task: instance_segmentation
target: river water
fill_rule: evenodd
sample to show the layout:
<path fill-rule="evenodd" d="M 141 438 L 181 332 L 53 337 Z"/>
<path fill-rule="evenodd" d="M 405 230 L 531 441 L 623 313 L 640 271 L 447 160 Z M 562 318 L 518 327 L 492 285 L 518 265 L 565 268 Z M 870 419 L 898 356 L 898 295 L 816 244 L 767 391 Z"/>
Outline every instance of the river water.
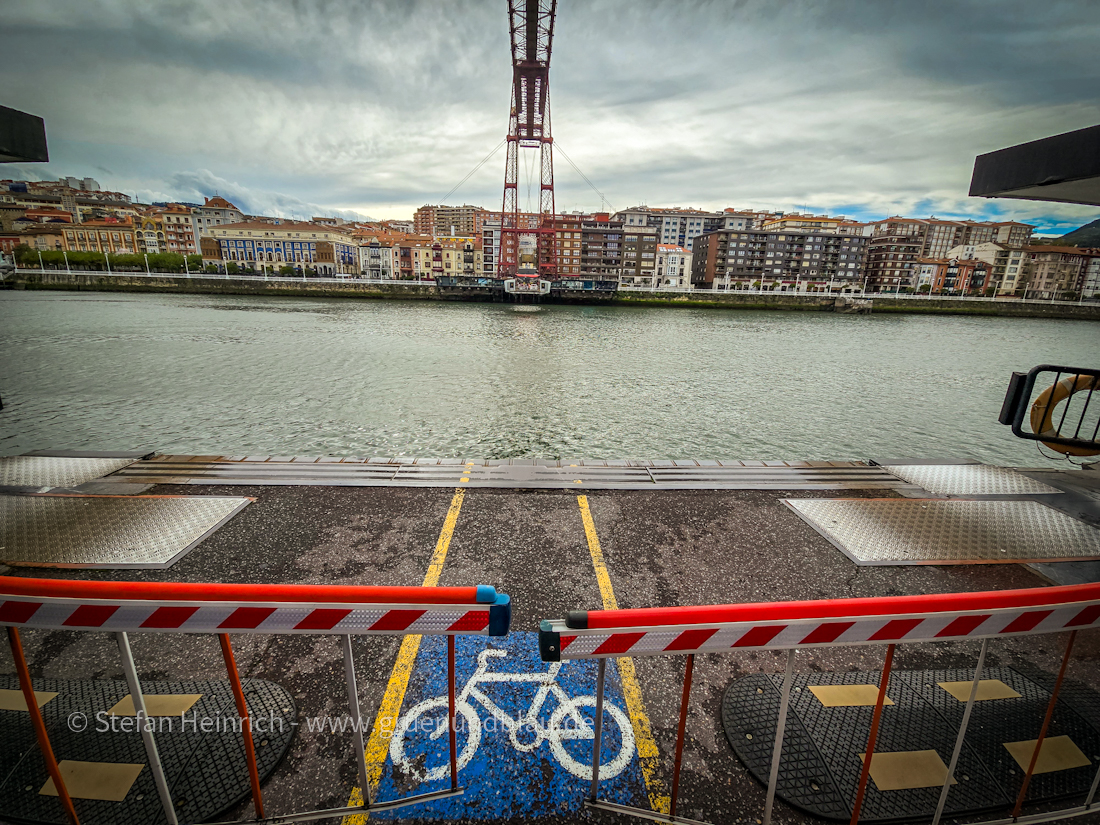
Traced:
<path fill-rule="evenodd" d="M 1017 440 L 996 420 L 1010 372 L 1045 363 L 1095 367 L 1100 350 L 1100 324 L 1095 322 L 971 317 L 544 306 L 218 296 L 17 292 L 0 292 L 0 456 L 44 448 L 116 450 L 147 448 L 176 454 L 417 456 L 430 457 L 845 459 L 875 457 L 972 457 L 999 464 L 1044 466 L 1034 443 Z"/>

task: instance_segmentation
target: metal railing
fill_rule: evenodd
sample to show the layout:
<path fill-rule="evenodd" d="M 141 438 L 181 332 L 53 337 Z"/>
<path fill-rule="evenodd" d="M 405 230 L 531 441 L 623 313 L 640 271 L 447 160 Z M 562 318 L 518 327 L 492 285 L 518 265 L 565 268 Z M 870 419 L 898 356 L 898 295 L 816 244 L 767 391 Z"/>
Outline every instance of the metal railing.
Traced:
<path fill-rule="evenodd" d="M 687 294 L 709 297 L 717 295 L 780 295 L 819 299 L 841 297 L 875 300 L 921 300 L 967 302 L 979 304 L 1000 303 L 1019 305 L 1040 305 L 1069 306 L 1100 303 L 1083 295 L 1075 300 L 1024 298 L 1007 295 L 985 296 L 882 292 L 842 291 L 824 291 L 818 292 L 757 289 L 709 289 L 689 287 L 620 285 L 613 288 L 622 292 L 646 292 Z M 328 276 L 293 276 L 274 274 L 236 274 L 196 272 L 114 271 L 55 268 L 47 269 L 19 267 L 10 277 L 26 274 L 55 274 L 60 272 L 98 277 L 188 278 L 194 280 L 237 280 L 259 282 L 356 284 L 392 285 L 410 287 L 436 284 L 434 278 L 393 278 L 389 279 L 365 278 L 358 275 Z M 596 277 L 559 276 L 559 280 L 590 280 L 605 283 Z M 461 284 L 448 284 L 448 278 L 480 276 L 445 276 L 440 276 L 444 285 L 461 286 Z M 498 280 L 487 276 L 485 282 Z"/>
<path fill-rule="evenodd" d="M 0 625 L 6 626 L 21 689 L 46 766 L 70 824 L 79 825 L 79 816 L 59 769 L 35 695 L 20 636 L 20 629 L 54 629 L 110 632 L 115 636 L 136 716 L 149 718 L 130 646 L 128 633 L 210 633 L 218 635 L 241 726 L 257 822 L 290 823 L 386 810 L 459 795 L 455 718 L 455 635 L 507 635 L 512 612 L 509 597 L 488 586 L 460 587 L 395 587 L 93 581 L 0 577 Z M 249 713 L 228 634 L 331 634 L 342 637 L 344 670 L 359 779 L 364 799 L 363 805 L 266 817 Z M 450 789 L 384 802 L 371 801 L 351 636 L 367 635 L 443 634 L 447 636 L 449 700 L 448 709 Z M 140 732 L 163 811 L 169 825 L 179 823 L 152 729 L 142 723 Z"/>
<path fill-rule="evenodd" d="M 886 649 L 861 772 L 852 805 L 851 825 L 858 822 L 868 782 L 897 644 L 980 640 L 982 644 L 966 705 L 935 811 L 927 811 L 933 825 L 941 821 L 975 702 L 989 644 L 991 639 L 1068 632 L 1063 656 L 1038 737 L 1009 818 L 996 823 L 1047 822 L 1100 810 L 1095 803 L 1100 773 L 1099 769 L 1082 805 L 1020 818 L 1020 813 L 1047 734 L 1078 631 L 1100 626 L 1100 583 L 1024 590 L 856 599 L 569 612 L 564 620 L 544 620 L 540 626 L 540 650 L 543 660 L 598 659 L 592 780 L 586 806 L 663 822 L 693 823 L 676 814 L 683 747 L 695 654 L 703 652 L 735 652 L 766 649 L 787 651 L 762 824 L 769 825 L 772 819 L 797 650 L 808 648 L 882 644 Z M 686 655 L 668 814 L 601 800 L 598 794 L 605 669 L 608 657 Z"/>
<path fill-rule="evenodd" d="M 1020 438 L 1038 441 L 1056 452 L 1076 456 L 1092 456 L 1100 454 L 1100 382 L 1100 370 L 1043 364 L 1035 367 L 1027 373 L 1013 372 L 998 421 L 1011 427 L 1013 434 Z M 1037 396 L 1033 399 L 1036 387 L 1044 387 Z M 1030 429 L 1023 427 L 1026 415 Z"/>

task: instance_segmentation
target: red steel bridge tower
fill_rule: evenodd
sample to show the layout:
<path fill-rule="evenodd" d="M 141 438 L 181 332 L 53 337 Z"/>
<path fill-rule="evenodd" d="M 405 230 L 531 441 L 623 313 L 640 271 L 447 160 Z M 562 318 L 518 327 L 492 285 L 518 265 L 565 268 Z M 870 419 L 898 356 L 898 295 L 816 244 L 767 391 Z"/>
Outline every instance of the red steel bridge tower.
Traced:
<path fill-rule="evenodd" d="M 502 212 L 501 247 L 498 262 L 498 278 L 514 280 L 514 292 L 544 292 L 557 275 L 554 186 L 549 96 L 549 67 L 557 0 L 508 0 L 508 9 L 513 68 L 513 79 Z M 519 206 L 519 162 L 521 149 L 538 149 L 540 177 L 538 214 L 521 213 Z"/>

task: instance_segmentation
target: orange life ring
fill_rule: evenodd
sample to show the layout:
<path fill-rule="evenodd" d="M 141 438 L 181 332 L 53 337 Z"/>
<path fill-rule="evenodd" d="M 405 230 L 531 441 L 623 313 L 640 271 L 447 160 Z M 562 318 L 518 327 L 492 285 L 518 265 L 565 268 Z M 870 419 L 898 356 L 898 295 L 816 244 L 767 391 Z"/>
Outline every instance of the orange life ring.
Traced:
<path fill-rule="evenodd" d="M 1030 422 L 1033 432 L 1040 436 L 1053 437 L 1060 437 L 1059 431 L 1053 420 L 1056 406 L 1077 392 L 1091 389 L 1100 390 L 1100 377 L 1080 374 L 1070 375 L 1047 388 L 1039 395 L 1031 407 Z M 1056 452 L 1081 457 L 1100 455 L 1100 448 L 1089 448 L 1059 444 L 1043 441 L 1044 445 Z"/>

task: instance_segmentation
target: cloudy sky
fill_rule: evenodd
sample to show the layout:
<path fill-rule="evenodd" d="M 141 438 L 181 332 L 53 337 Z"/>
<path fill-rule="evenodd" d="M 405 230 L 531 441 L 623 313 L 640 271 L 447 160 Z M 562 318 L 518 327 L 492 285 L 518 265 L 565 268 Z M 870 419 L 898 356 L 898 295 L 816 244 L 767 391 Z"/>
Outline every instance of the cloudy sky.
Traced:
<path fill-rule="evenodd" d="M 551 74 L 558 210 L 598 210 L 602 199 L 564 159 L 567 154 L 616 210 L 635 205 L 799 209 L 871 219 L 892 215 L 1020 219 L 1057 234 L 1099 217 L 1097 208 L 967 197 L 974 156 L 1006 146 L 1100 123 L 1100 3 L 1029 0 L 801 0 L 559 0 Z M 302 217 L 318 214 L 409 217 L 418 205 L 438 202 L 501 142 L 506 130 L 511 75 L 505 0 L 4 0 L 0 13 L 0 103 L 45 117 L 51 157 L 49 165 L 9 165 L 4 177 L 93 176 L 105 187 L 147 200 L 199 201 L 217 191 L 250 212 Z M 501 148 L 447 202 L 499 207 L 505 156 Z"/>

